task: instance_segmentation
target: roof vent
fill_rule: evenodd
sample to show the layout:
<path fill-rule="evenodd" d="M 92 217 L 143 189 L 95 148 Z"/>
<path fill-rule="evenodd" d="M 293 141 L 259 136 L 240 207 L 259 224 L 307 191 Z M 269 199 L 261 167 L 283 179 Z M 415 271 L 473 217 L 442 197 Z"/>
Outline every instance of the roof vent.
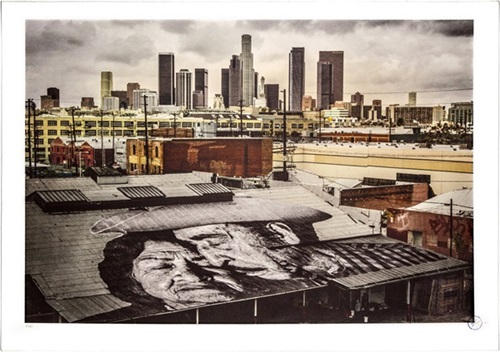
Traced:
<path fill-rule="evenodd" d="M 121 192 L 127 197 L 131 199 L 142 199 L 161 198 L 165 198 L 166 196 L 162 191 L 157 188 L 153 186 L 134 186 L 132 187 L 118 187 L 117 189 Z"/>

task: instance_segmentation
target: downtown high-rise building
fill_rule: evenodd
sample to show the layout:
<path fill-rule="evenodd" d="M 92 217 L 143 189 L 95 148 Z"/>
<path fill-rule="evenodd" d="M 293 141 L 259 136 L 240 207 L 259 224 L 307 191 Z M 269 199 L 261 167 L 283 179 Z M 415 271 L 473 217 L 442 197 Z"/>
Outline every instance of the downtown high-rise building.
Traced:
<path fill-rule="evenodd" d="M 135 82 L 133 83 L 127 83 L 127 101 L 129 109 L 137 109 L 137 107 L 134 107 L 133 104 L 133 94 L 134 90 L 139 90 L 140 88 L 140 84 Z"/>
<path fill-rule="evenodd" d="M 222 68 L 221 71 L 221 92 L 222 104 L 226 107 L 230 106 L 229 105 L 229 68 Z"/>
<path fill-rule="evenodd" d="M 270 111 L 275 111 L 279 110 L 279 85 L 277 84 L 265 84 L 264 87 L 264 94 L 266 99 L 267 105 Z"/>
<path fill-rule="evenodd" d="M 176 105 L 182 107 L 186 109 L 192 109 L 192 74 L 189 70 L 185 69 L 181 69 L 180 72 L 176 72 Z"/>
<path fill-rule="evenodd" d="M 58 88 L 54 87 L 51 87 L 47 89 L 47 95 L 50 96 L 53 101 L 53 107 L 60 107 L 60 91 Z"/>
<path fill-rule="evenodd" d="M 228 99 L 229 103 L 226 107 L 234 106 L 238 106 L 239 102 L 242 98 L 241 68 L 241 64 L 240 59 L 238 55 L 233 55 L 230 61 L 229 70 L 229 92 Z"/>
<path fill-rule="evenodd" d="M 329 106 L 337 101 L 343 101 L 343 81 L 344 51 L 319 51 L 319 60 L 317 64 L 317 104 L 320 109 L 324 109 L 329 108 Z"/>
<path fill-rule="evenodd" d="M 158 90 L 159 100 L 159 105 L 175 105 L 176 94 L 175 93 L 175 67 L 174 54 L 169 52 L 167 53 L 159 53 L 159 57 L 158 82 L 159 86 Z"/>
<path fill-rule="evenodd" d="M 200 106 L 198 101 L 196 102 L 195 107 L 200 108 L 207 108 L 208 106 L 208 70 L 203 68 L 195 68 L 195 88 L 194 86 L 195 91 L 201 91 L 203 96 L 202 97 L 202 103 Z"/>
<path fill-rule="evenodd" d="M 289 88 L 288 95 L 289 99 L 288 104 L 288 109 L 291 111 L 301 111 L 302 107 L 302 98 L 305 93 L 305 50 L 302 46 L 301 48 L 293 48 L 289 54 Z"/>
<path fill-rule="evenodd" d="M 146 102 L 146 111 L 152 111 L 154 107 L 158 107 L 158 96 L 157 92 L 147 89 L 139 89 L 133 91 L 133 105 L 136 110 L 140 110 L 144 111 L 144 102 Z"/>
<path fill-rule="evenodd" d="M 417 93 L 415 92 L 409 92 L 408 95 L 408 106 L 416 106 L 417 104 Z"/>
<path fill-rule="evenodd" d="M 102 73 L 101 71 L 101 89 L 100 104 L 101 108 L 104 104 L 103 105 L 104 99 L 104 97 L 109 97 L 111 96 L 111 92 L 113 89 L 113 77 L 112 72 L 107 71 L 103 71 Z"/>
<path fill-rule="evenodd" d="M 119 100 L 119 109 L 126 109 L 128 108 L 127 95 L 127 91 L 112 91 L 111 94 L 112 97 L 117 97 Z"/>
<path fill-rule="evenodd" d="M 251 35 L 245 34 L 242 37 L 242 51 L 240 55 L 241 67 L 242 92 L 241 98 L 243 102 L 243 106 L 250 106 L 253 104 L 253 100 L 255 92 L 255 74 L 253 66 L 253 55 L 251 49 Z"/>

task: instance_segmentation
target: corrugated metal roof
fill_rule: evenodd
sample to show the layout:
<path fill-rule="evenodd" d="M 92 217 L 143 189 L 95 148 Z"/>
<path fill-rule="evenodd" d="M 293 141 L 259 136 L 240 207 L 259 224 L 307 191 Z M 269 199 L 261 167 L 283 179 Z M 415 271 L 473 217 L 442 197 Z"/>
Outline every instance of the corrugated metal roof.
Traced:
<path fill-rule="evenodd" d="M 417 205 L 407 208 L 409 210 L 433 213 L 438 214 L 449 215 L 451 207 L 451 199 L 453 202 L 453 215 L 456 216 L 473 217 L 473 189 L 462 189 L 445 193 L 429 199 Z"/>
<path fill-rule="evenodd" d="M 149 198 L 162 198 L 166 195 L 156 187 L 152 186 L 132 186 L 130 187 L 118 187 L 117 189 L 130 199 Z"/>
<path fill-rule="evenodd" d="M 191 189 L 195 192 L 200 195 L 217 194 L 228 194 L 232 193 L 230 190 L 221 184 L 215 183 L 217 184 L 211 183 L 197 183 L 195 184 L 190 184 L 186 185 L 187 187 Z"/>

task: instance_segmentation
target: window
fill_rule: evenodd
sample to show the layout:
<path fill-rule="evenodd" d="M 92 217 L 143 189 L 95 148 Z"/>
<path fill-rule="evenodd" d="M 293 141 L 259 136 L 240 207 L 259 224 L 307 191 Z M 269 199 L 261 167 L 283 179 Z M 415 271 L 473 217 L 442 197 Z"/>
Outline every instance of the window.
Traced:
<path fill-rule="evenodd" d="M 254 124 L 252 123 L 247 123 L 246 126 L 248 128 L 253 128 L 254 126 Z"/>
<path fill-rule="evenodd" d="M 280 124 L 275 124 L 275 128 L 278 129 L 280 128 Z"/>
<path fill-rule="evenodd" d="M 304 124 L 298 124 L 298 128 L 301 129 L 305 128 L 304 127 Z"/>
<path fill-rule="evenodd" d="M 264 129 L 269 129 L 270 128 L 270 124 L 268 123 L 264 123 L 263 126 Z"/>
<path fill-rule="evenodd" d="M 86 121 L 84 122 L 85 128 L 92 128 L 97 126 L 96 121 Z"/>
<path fill-rule="evenodd" d="M 182 127 L 186 128 L 191 127 L 192 127 L 192 123 L 190 122 L 182 122 Z"/>
<path fill-rule="evenodd" d="M 262 126 L 262 124 L 260 123 L 255 123 L 254 126 L 255 128 L 259 128 L 259 130 Z"/>
<path fill-rule="evenodd" d="M 158 146 L 155 146 L 155 157 L 157 157 L 158 159 L 159 155 L 159 150 Z"/>
<path fill-rule="evenodd" d="M 134 131 L 132 130 L 124 130 L 124 136 L 132 136 L 134 135 Z"/>
<path fill-rule="evenodd" d="M 160 122 L 159 125 L 160 129 L 161 128 L 169 127 L 169 122 Z"/>
<path fill-rule="evenodd" d="M 69 121 L 63 120 L 61 121 L 60 122 L 60 126 L 68 126 L 70 125 Z"/>
<path fill-rule="evenodd" d="M 96 136 L 96 131 L 94 130 L 88 130 L 85 132 L 85 136 Z"/>
<path fill-rule="evenodd" d="M 293 124 L 291 125 L 292 129 L 297 129 L 297 124 Z"/>
<path fill-rule="evenodd" d="M 121 129 L 122 125 L 122 121 L 114 121 L 113 123 L 113 127 L 120 127 Z"/>
<path fill-rule="evenodd" d="M 124 127 L 127 128 L 134 128 L 134 122 L 132 122 L 128 121 L 124 123 Z"/>
<path fill-rule="evenodd" d="M 57 126 L 57 120 L 48 120 L 48 126 Z"/>
<path fill-rule="evenodd" d="M 44 125 L 43 120 L 36 120 L 36 126 L 43 126 Z"/>
<path fill-rule="evenodd" d="M 108 121 L 102 121 L 102 124 L 99 120 L 99 122 L 98 126 L 101 127 L 108 127 L 110 126 L 110 122 Z"/>
<path fill-rule="evenodd" d="M 132 148 L 132 154 L 135 155 L 136 155 L 136 145 L 133 145 Z"/>
<path fill-rule="evenodd" d="M 48 135 L 57 135 L 57 130 L 48 130 Z"/>
<path fill-rule="evenodd" d="M 56 139 L 50 138 L 49 138 L 48 141 L 49 145 L 50 144 Z"/>

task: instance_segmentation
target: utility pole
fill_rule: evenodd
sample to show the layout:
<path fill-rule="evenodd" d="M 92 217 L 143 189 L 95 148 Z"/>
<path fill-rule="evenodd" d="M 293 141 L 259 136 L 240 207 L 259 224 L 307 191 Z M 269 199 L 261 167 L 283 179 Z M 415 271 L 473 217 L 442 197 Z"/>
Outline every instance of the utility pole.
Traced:
<path fill-rule="evenodd" d="M 177 113 L 175 112 L 173 113 L 174 117 L 174 138 L 176 138 L 176 132 L 177 124 L 176 119 Z"/>
<path fill-rule="evenodd" d="M 37 163 L 38 159 L 37 154 L 37 145 L 38 140 L 36 118 L 36 107 L 34 103 L 32 103 L 30 107 L 30 110 L 32 106 L 33 108 L 33 117 L 34 137 L 34 177 L 36 178 L 38 177 L 37 172 Z"/>
<path fill-rule="evenodd" d="M 71 107 L 72 121 L 72 128 L 71 141 L 72 145 L 71 154 L 71 163 L 69 163 L 68 162 L 70 171 L 71 169 L 71 164 L 72 162 L 73 163 L 75 159 L 75 155 L 76 137 L 76 127 L 75 123 L 74 114 L 75 108 L 73 107 Z"/>
<path fill-rule="evenodd" d="M 453 257 L 453 199 L 450 199 L 450 257 Z"/>
<path fill-rule="evenodd" d="M 31 109 L 32 99 L 28 99 L 27 101 L 28 117 L 28 148 L 29 168 L 29 176 L 30 180 L 33 176 L 32 163 L 32 156 L 31 137 Z"/>
<path fill-rule="evenodd" d="M 319 133 L 318 138 L 320 144 L 322 140 L 322 110 L 320 107 L 319 114 Z"/>
<path fill-rule="evenodd" d="M 286 115 L 286 89 L 283 90 L 284 95 L 283 114 L 283 181 L 288 181 L 287 164 L 287 148 L 286 144 L 287 138 L 286 133 L 287 135 L 286 126 L 287 128 Z"/>
<path fill-rule="evenodd" d="M 145 144 L 146 164 L 146 174 L 150 175 L 149 174 L 149 152 L 148 133 L 147 113 L 147 96 L 143 95 L 144 102 L 144 106 L 145 126 Z M 174 116 L 174 121 L 175 119 L 175 114 Z M 174 135 L 175 133 L 175 128 L 174 130 Z M 175 126 L 175 121 L 174 124 Z"/>
<path fill-rule="evenodd" d="M 105 165 L 105 158 L 104 143 L 103 126 L 103 111 L 101 108 L 100 112 L 101 122 L 101 150 L 102 162 L 101 166 L 104 167 Z"/>
<path fill-rule="evenodd" d="M 240 106 L 240 137 L 244 136 L 243 135 L 243 117 L 242 113 L 243 107 L 243 100 L 239 100 L 238 102 Z"/>
<path fill-rule="evenodd" d="M 112 140 L 113 158 L 113 166 L 115 163 L 115 125 L 115 115 L 116 114 L 112 113 Z"/>

